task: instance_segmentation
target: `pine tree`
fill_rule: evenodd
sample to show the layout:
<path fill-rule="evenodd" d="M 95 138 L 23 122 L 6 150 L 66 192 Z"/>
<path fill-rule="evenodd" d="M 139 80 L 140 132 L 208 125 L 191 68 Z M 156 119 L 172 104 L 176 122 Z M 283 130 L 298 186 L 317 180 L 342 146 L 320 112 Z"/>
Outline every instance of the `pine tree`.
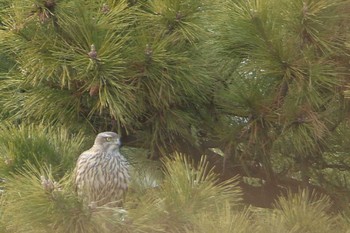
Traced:
<path fill-rule="evenodd" d="M 2 46 L 16 60 L 16 67 L 4 79 L 2 87 L 2 99 L 3 113 L 11 113 L 10 120 L 45 122 L 49 124 L 61 124 L 71 127 L 75 124 L 89 126 L 98 131 L 107 127 L 136 136 L 142 147 L 150 148 L 154 157 L 173 151 L 183 146 L 194 147 L 195 138 L 192 131 L 196 124 L 198 112 L 205 102 L 211 85 L 211 78 L 206 74 L 202 56 L 199 47 L 205 42 L 206 34 L 203 22 L 205 4 L 200 0 L 186 1 L 153 1 L 131 5 L 126 1 L 29 1 L 2 1 L 9 5 L 3 9 L 2 17 L 4 22 L 2 37 L 4 42 Z"/>
<path fill-rule="evenodd" d="M 349 19 L 349 1 L 330 1 L 326 0 L 316 1 L 241 1 L 223 1 L 222 13 L 214 30 L 218 35 L 213 43 L 216 48 L 211 55 L 214 65 L 219 67 L 218 85 L 213 98 L 217 108 L 217 120 L 213 123 L 220 126 L 212 136 L 219 139 L 222 149 L 234 164 L 242 164 L 246 174 L 263 180 L 271 195 L 272 189 L 276 184 L 292 188 L 296 186 L 311 187 L 320 185 L 319 191 L 326 187 L 339 191 L 350 188 L 345 180 L 349 175 L 349 165 L 347 155 L 339 144 L 343 140 L 347 141 L 345 132 L 349 132 L 347 121 L 349 100 L 345 98 L 349 75 L 347 71 L 349 67 L 348 25 Z"/>
<path fill-rule="evenodd" d="M 350 4 L 348 0 L 214 0 L 155 0 L 151 1 L 101 0 L 90 1 L 82 0 L 0 0 L 0 61 L 7 61 L 0 64 L 0 119 L 14 125 L 42 124 L 58 128 L 67 128 L 72 134 L 82 130 L 88 135 L 100 130 L 115 130 L 122 134 L 125 145 L 146 149 L 151 158 L 172 155 L 175 150 L 191 156 L 199 163 L 201 155 L 206 154 L 219 172 L 229 176 L 240 174 L 246 191 L 267 190 L 272 197 L 286 188 L 308 187 L 335 196 L 350 192 L 350 187 L 347 181 L 350 175 L 350 162 L 348 152 L 350 129 L 348 124 L 349 102 L 348 77 L 350 48 L 349 43 L 349 12 Z"/>

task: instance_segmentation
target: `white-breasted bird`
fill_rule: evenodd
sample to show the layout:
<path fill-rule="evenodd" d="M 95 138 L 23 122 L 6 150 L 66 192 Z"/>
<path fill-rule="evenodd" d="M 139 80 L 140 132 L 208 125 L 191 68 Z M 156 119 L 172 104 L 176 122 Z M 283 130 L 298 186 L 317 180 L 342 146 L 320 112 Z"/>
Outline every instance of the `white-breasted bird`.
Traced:
<path fill-rule="evenodd" d="M 113 132 L 103 132 L 98 134 L 92 147 L 88 150 L 84 152 L 79 156 L 75 169 L 75 184 L 77 193 L 88 205 L 101 206 L 107 204 L 114 205 L 120 205 L 125 196 L 130 178 L 129 173 L 129 166 L 127 161 L 124 156 L 120 154 L 119 149 L 121 143 L 119 135 Z"/>

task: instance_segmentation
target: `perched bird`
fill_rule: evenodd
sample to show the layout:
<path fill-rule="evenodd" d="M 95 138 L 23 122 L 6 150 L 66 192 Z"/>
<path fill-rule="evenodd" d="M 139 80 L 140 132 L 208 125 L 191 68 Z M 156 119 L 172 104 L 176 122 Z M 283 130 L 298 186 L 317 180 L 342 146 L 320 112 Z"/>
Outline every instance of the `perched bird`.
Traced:
<path fill-rule="evenodd" d="M 78 195 L 91 206 L 101 206 L 108 203 L 115 206 L 120 205 L 126 193 L 130 177 L 129 176 L 128 161 L 119 153 L 120 141 L 118 134 L 111 132 L 103 132 L 98 134 L 92 147 L 88 150 L 82 153 L 78 158 L 75 170 L 75 184 Z"/>

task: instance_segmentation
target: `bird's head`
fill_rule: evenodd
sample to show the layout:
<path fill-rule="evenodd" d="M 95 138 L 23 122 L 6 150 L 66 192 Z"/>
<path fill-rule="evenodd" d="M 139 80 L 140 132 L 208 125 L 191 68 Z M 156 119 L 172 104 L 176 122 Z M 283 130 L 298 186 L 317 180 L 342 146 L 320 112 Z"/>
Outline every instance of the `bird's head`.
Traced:
<path fill-rule="evenodd" d="M 115 150 L 119 149 L 119 148 L 121 144 L 119 135 L 113 132 L 101 132 L 103 133 L 99 133 L 96 138 L 94 144 L 94 146 L 98 146 L 103 148 L 106 151 Z"/>

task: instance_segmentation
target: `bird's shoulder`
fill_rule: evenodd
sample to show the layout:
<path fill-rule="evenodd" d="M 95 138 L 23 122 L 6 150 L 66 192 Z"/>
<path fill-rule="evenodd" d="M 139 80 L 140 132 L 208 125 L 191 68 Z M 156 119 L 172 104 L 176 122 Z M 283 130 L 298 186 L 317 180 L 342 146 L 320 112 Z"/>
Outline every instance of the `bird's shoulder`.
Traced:
<path fill-rule="evenodd" d="M 81 160 L 87 159 L 92 157 L 99 156 L 103 154 L 102 150 L 93 147 L 81 153 L 78 159 L 78 161 Z"/>

